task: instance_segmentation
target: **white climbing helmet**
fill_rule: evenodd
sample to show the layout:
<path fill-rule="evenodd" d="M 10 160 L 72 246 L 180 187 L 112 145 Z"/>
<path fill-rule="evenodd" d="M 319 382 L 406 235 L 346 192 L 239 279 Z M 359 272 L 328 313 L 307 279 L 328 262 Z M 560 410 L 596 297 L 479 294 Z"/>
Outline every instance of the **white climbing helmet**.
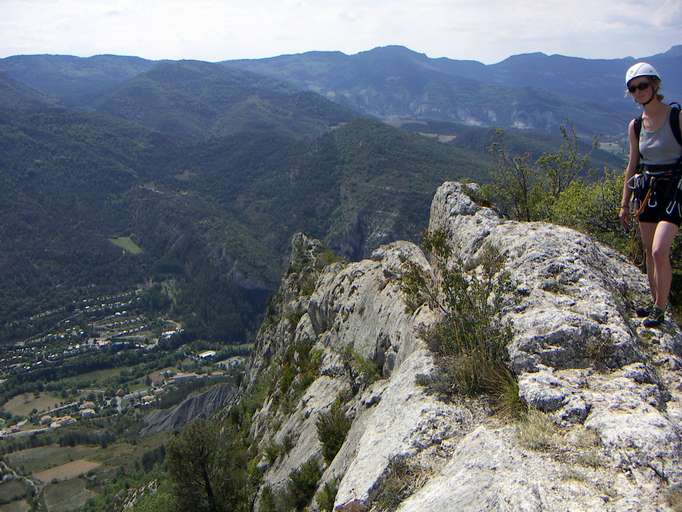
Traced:
<path fill-rule="evenodd" d="M 626 87 L 632 79 L 643 76 L 651 76 L 661 80 L 661 77 L 653 66 L 645 62 L 641 62 L 636 64 L 635 64 L 628 69 L 626 73 L 625 79 Z"/>

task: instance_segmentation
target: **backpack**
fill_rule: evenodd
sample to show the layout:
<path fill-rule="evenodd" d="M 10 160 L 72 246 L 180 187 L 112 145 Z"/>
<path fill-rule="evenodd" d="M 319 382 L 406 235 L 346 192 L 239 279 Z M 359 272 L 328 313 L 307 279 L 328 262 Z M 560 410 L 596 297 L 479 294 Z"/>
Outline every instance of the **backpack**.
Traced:
<path fill-rule="evenodd" d="M 682 133 L 681 133 L 679 116 L 681 107 L 679 103 L 671 103 L 671 115 L 669 116 L 669 120 L 673 135 L 680 146 L 682 146 Z M 639 143 L 643 120 L 641 115 L 634 119 L 634 129 L 637 141 Z M 642 156 L 640 152 L 640 161 L 641 163 Z"/>

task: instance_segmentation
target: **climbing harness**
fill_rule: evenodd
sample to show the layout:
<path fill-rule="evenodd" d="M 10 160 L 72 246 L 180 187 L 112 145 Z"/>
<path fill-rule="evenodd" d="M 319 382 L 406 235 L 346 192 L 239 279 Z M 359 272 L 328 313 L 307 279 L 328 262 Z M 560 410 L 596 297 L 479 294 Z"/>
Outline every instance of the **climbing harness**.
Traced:
<path fill-rule="evenodd" d="M 643 166 L 643 172 L 633 175 L 628 181 L 628 186 L 633 192 L 631 201 L 632 205 L 632 209 L 637 217 L 643 212 L 646 207 L 652 208 L 656 208 L 665 197 L 659 197 L 662 193 L 661 188 L 675 181 L 675 190 L 666 207 L 665 210 L 668 215 L 672 214 L 677 206 L 679 214 L 682 215 L 682 209 L 679 204 L 682 200 L 682 169 L 678 162 L 672 169 L 667 165 L 665 170 L 648 170 L 656 166 Z"/>
<path fill-rule="evenodd" d="M 677 206 L 678 213 L 682 218 L 682 154 L 675 164 L 667 165 L 647 165 L 641 163 L 642 157 L 640 152 L 640 163 L 638 167 L 639 172 L 629 179 L 627 185 L 633 192 L 631 198 L 631 207 L 638 218 L 646 207 L 656 208 L 661 200 L 666 199 L 659 197 L 665 190 L 665 185 L 671 185 L 676 188 L 665 208 L 666 214 L 671 215 Z M 677 142 L 682 146 L 682 135 L 679 121 L 680 105 L 672 102 L 669 120 L 672 132 Z M 639 143 L 643 120 L 641 115 L 634 120 L 634 130 Z M 676 184 L 672 184 L 675 180 Z"/>

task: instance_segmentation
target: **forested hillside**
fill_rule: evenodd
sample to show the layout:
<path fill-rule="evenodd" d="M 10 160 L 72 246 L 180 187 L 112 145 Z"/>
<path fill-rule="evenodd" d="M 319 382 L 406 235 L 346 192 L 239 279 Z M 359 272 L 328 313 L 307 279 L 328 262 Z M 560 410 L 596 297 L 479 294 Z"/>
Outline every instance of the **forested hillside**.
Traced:
<path fill-rule="evenodd" d="M 206 335 L 239 338 L 248 333 L 281 271 L 282 259 L 292 232 L 304 230 L 328 240 L 348 257 L 357 257 L 396 236 L 415 238 L 424 225 L 426 206 L 434 188 L 444 179 L 486 172 L 473 154 L 372 121 L 357 121 L 315 139 L 297 140 L 282 132 L 246 132 L 191 145 L 110 117 L 59 110 L 32 112 L 5 111 L 2 117 L 2 191 L 2 239 L 9 241 L 2 259 L 3 288 L 2 313 L 4 335 L 20 334 L 8 326 L 37 309 L 66 299 L 75 288 L 90 285 L 112 287 L 129 285 L 151 277 L 181 281 L 180 295 L 174 298 L 180 311 L 193 312 L 194 325 Z M 129 253 L 110 242 L 117 237 L 131 237 L 142 250 L 140 254 Z"/>
<path fill-rule="evenodd" d="M 0 60 L 0 118 L 0 197 L 3 222 L 0 233 L 6 245 L 0 261 L 3 283 L 0 305 L 0 338 L 9 340 L 37 328 L 25 319 L 39 311 L 69 300 L 85 287 L 115 289 L 143 282 L 162 282 L 167 303 L 194 333 L 211 338 L 240 339 L 252 334 L 266 300 L 278 281 L 292 234 L 302 230 L 324 241 L 346 259 L 366 257 L 376 246 L 397 239 L 416 240 L 425 226 L 429 202 L 437 186 L 445 180 L 468 178 L 485 182 L 496 163 L 488 148 L 500 138 L 496 129 L 430 119 L 394 121 L 407 131 L 362 116 L 347 106 L 360 107 L 350 96 L 328 98 L 302 89 L 297 67 L 304 57 L 273 59 L 271 63 L 295 66 L 281 76 L 269 77 L 231 66 L 194 61 L 149 61 L 132 57 L 99 56 L 86 59 L 63 56 L 20 56 Z M 412 94 L 446 78 L 459 84 L 455 97 L 436 86 L 430 98 L 450 98 L 457 106 L 483 95 L 503 101 L 498 84 L 487 89 L 469 77 L 456 77 L 450 63 L 430 60 L 405 49 L 388 48 L 349 58 L 341 54 L 316 54 L 305 70 L 306 87 L 323 75 L 353 89 L 370 80 L 377 87 L 391 74 Z M 534 155 L 553 150 L 561 144 L 559 130 L 544 135 L 510 129 L 503 138 L 509 151 Z M 623 165 L 620 157 L 593 150 L 592 168 Z M 578 131 L 593 118 L 582 116 L 582 105 L 575 113 Z M 510 106 L 523 90 L 504 89 Z M 379 108 L 381 97 L 366 97 L 367 105 Z M 389 101 L 397 109 L 406 98 L 399 94 Z M 477 63 L 464 63 L 462 69 L 480 69 Z"/>

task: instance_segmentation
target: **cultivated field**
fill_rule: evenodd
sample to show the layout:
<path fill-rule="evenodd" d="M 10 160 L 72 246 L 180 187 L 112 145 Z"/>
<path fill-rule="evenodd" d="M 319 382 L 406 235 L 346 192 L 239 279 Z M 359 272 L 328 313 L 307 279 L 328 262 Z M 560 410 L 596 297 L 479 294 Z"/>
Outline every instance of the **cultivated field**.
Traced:
<path fill-rule="evenodd" d="M 0 484 L 0 503 L 5 504 L 9 503 L 24 497 L 27 491 L 27 486 L 22 480 L 12 480 L 11 481 Z"/>
<path fill-rule="evenodd" d="M 89 460 L 81 459 L 75 461 L 69 462 L 38 473 L 34 473 L 34 477 L 45 483 L 51 482 L 55 480 L 61 481 L 73 479 L 90 471 L 99 467 L 100 463 L 88 461 Z"/>
<path fill-rule="evenodd" d="M 5 505 L 0 506 L 0 512 L 27 512 L 31 509 L 29 503 L 25 500 L 16 501 Z"/>
<path fill-rule="evenodd" d="M 90 458 L 98 452 L 99 448 L 96 446 L 84 446 L 80 445 L 72 447 L 67 446 L 63 447 L 55 444 L 46 446 L 28 449 L 12 453 L 5 456 L 8 463 L 15 468 L 21 468 L 27 472 L 35 473 L 47 470 L 53 467 L 62 465 L 68 462 L 86 458 Z"/>
<path fill-rule="evenodd" d="M 76 377 L 71 377 L 63 379 L 59 382 L 67 386 L 80 388 L 90 386 L 105 386 L 113 379 L 117 378 L 124 368 L 110 368 L 108 369 L 97 370 L 81 374 Z"/>
<path fill-rule="evenodd" d="M 44 499 L 49 512 L 65 512 L 80 509 L 94 493 L 86 488 L 86 484 L 84 480 L 80 478 L 75 478 L 70 480 L 49 485 L 45 488 L 44 495 Z"/>
<path fill-rule="evenodd" d="M 15 415 L 22 416 L 29 416 L 34 408 L 40 412 L 48 410 L 57 406 L 63 399 L 50 393 L 38 393 L 37 396 L 33 393 L 26 393 L 16 396 L 11 399 L 2 406 L 2 409 Z"/>

